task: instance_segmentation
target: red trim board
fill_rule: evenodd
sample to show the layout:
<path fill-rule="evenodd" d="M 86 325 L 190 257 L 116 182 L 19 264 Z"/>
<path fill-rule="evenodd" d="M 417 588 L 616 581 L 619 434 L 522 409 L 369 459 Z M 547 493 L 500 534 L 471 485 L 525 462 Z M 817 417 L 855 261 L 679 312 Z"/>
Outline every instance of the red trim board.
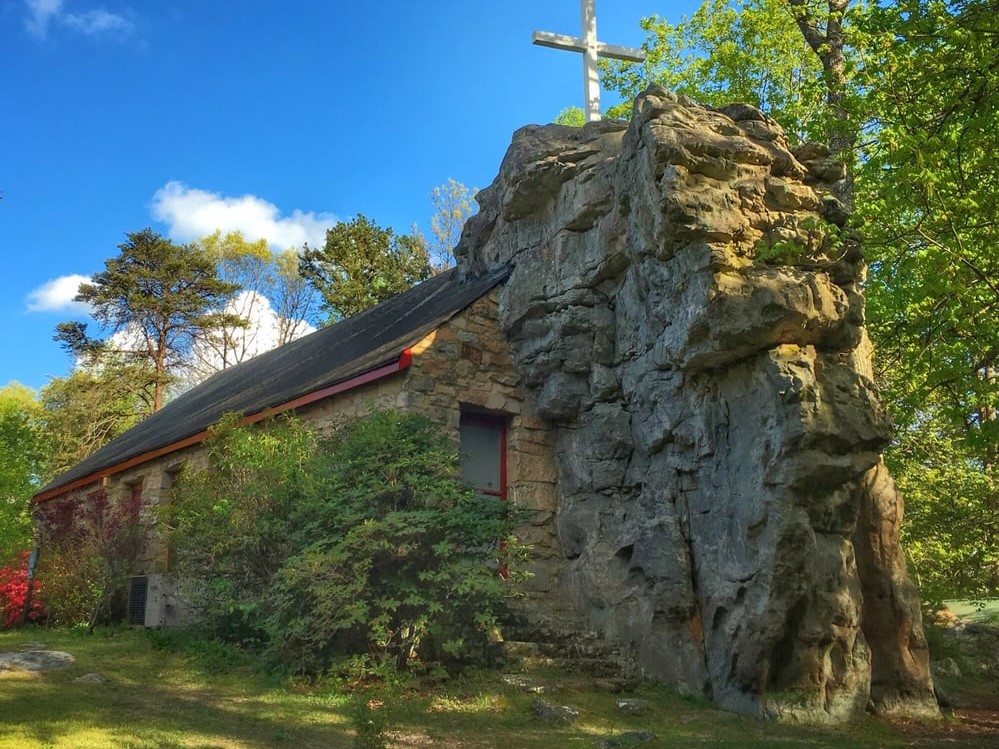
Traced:
<path fill-rule="evenodd" d="M 275 406 L 270 407 L 246 416 L 241 421 L 242 425 L 253 424 L 279 413 L 298 408 L 313 403 L 376 381 L 407 368 L 412 364 L 412 351 L 407 347 L 400 354 L 396 361 L 368 371 L 321 389 L 312 392 Z M 32 502 L 40 502 L 49 500 L 154 459 L 203 442 L 210 435 L 210 428 L 180 440 L 141 454 L 120 463 L 101 469 L 69 483 L 34 495 Z"/>

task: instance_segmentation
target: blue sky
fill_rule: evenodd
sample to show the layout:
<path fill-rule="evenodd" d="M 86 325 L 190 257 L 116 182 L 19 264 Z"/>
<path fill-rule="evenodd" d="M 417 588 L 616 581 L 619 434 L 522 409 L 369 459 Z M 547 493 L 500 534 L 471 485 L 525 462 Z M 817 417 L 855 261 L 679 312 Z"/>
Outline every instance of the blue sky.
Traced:
<path fill-rule="evenodd" d="M 565 106 L 582 103 L 581 55 L 531 46 L 532 30 L 579 35 L 579 8 L 577 0 L 486 0 L 402 2 L 158 0 L 0 0 L 0 308 L 0 385 L 14 379 L 34 388 L 69 371 L 70 360 L 51 338 L 55 323 L 78 316 L 66 302 L 78 279 L 99 271 L 128 233 L 148 226 L 179 241 L 189 241 L 219 228 L 266 236 L 276 246 L 321 241 L 324 226 L 359 213 L 405 233 L 414 222 L 429 231 L 431 189 L 451 178 L 478 188 L 492 181 L 515 128 L 550 121 Z M 693 8 L 689 0 L 664 7 L 635 0 L 597 0 L 598 34 L 607 43 L 638 47 L 644 39 L 638 19 L 659 11 L 674 20 Z M 604 107 L 617 101 L 605 92 Z"/>

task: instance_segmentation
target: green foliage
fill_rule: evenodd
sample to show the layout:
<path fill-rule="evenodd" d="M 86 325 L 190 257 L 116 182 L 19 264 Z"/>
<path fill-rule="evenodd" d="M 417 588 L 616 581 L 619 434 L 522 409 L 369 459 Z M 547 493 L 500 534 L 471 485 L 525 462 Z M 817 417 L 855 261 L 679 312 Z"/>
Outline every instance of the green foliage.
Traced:
<path fill-rule="evenodd" d="M 438 272 L 454 265 L 453 250 L 459 241 L 464 223 L 475 213 L 474 197 L 476 190 L 470 190 L 462 183 L 450 178 L 445 183 L 432 189 L 430 197 L 435 213 L 431 218 L 431 232 L 434 238 L 432 253 L 435 259 L 433 272 Z"/>
<path fill-rule="evenodd" d="M 554 120 L 554 124 L 572 127 L 582 127 L 585 123 L 585 114 L 581 108 L 576 106 L 570 106 L 560 111 Z"/>
<path fill-rule="evenodd" d="M 298 252 L 292 248 L 280 253 L 273 253 L 265 240 L 247 241 L 239 231 L 226 233 L 216 232 L 196 242 L 197 249 L 215 264 L 220 278 L 230 285 L 230 292 L 216 300 L 216 307 L 209 319 L 215 324 L 200 331 L 184 362 L 188 382 L 195 384 L 220 370 L 248 359 L 258 351 L 258 331 L 251 325 L 253 321 L 272 316 L 276 328 L 275 345 L 281 345 L 305 334 L 318 311 L 318 296 L 308 282 L 298 274 Z"/>
<path fill-rule="evenodd" d="M 240 642 L 261 644 L 273 658 L 295 672 L 322 673 L 343 656 L 368 655 L 372 665 L 387 664 L 402 669 L 415 659 L 456 662 L 482 653 L 509 585 L 488 562 L 496 558 L 499 539 L 509 537 L 514 521 L 498 501 L 490 502 L 463 486 L 457 478 L 457 453 L 440 429 L 421 416 L 384 412 L 350 423 L 323 440 L 295 419 L 284 418 L 262 429 L 241 429 L 228 422 L 210 440 L 209 469 L 184 473 L 176 491 L 172 510 L 181 576 L 198 580 L 202 590 L 198 606 L 217 635 Z M 511 540 L 504 553 L 514 562 L 522 550 Z"/>
<path fill-rule="evenodd" d="M 264 639 L 262 605 L 275 572 L 295 548 L 293 538 L 296 506 L 308 501 L 309 470 L 317 449 L 315 435 L 297 420 L 282 417 L 263 429 L 240 429 L 238 416 L 223 418 L 208 443 L 210 470 L 185 470 L 179 475 L 163 520 L 176 552 L 178 573 L 184 578 L 198 582 L 189 595 L 212 635 L 241 645 L 258 646 Z"/>
<path fill-rule="evenodd" d="M 232 644 L 207 636 L 195 629 L 162 628 L 162 629 L 149 628 L 142 631 L 148 639 L 153 649 L 167 653 L 183 653 L 193 665 L 208 674 L 217 675 L 237 673 L 241 671 L 252 671 L 257 662 L 244 651 Z"/>
<path fill-rule="evenodd" d="M 152 411 L 162 407 L 170 369 L 188 349 L 198 332 L 219 324 L 219 320 L 208 314 L 236 287 L 219 279 L 214 263 L 204 254 L 188 246 L 178 246 L 148 229 L 126 235 L 128 240 L 119 246 L 120 255 L 105 261 L 105 270 L 94 275 L 91 283 L 81 284 L 76 300 L 90 304 L 93 317 L 104 330 L 119 337 L 102 340 L 87 335 L 86 324 L 77 322 L 59 324 L 55 338 L 76 356 L 98 357 L 110 351 L 130 360 L 147 363 L 154 392 Z"/>
<path fill-rule="evenodd" d="M 50 452 L 50 475 L 57 475 L 70 468 L 136 423 L 151 408 L 153 393 L 150 385 L 151 375 L 146 364 L 139 362 L 123 363 L 119 358 L 108 356 L 100 366 L 78 369 L 67 377 L 51 379 L 41 391 L 40 399 L 43 410 L 39 418 L 43 421 Z"/>
<path fill-rule="evenodd" d="M 128 578 L 132 575 L 146 539 L 145 526 L 140 522 L 141 498 L 126 490 L 117 496 L 109 496 L 105 491 L 96 491 L 82 499 L 64 498 L 45 501 L 34 507 L 34 519 L 41 552 L 36 575 L 44 589 L 51 623 L 63 626 L 85 626 L 92 631 L 96 625 L 118 620 L 122 617 Z"/>
<path fill-rule="evenodd" d="M 32 528 L 29 509 L 31 496 L 37 490 L 48 471 L 49 447 L 41 419 L 41 407 L 31 390 L 13 381 L 0 389 L 0 568 L 17 554 L 30 548 L 32 541 Z"/>
<path fill-rule="evenodd" d="M 862 209 L 873 261 L 873 279 L 868 291 L 876 340 L 883 345 L 883 369 L 890 370 L 891 392 L 902 400 L 903 427 L 930 406 L 974 443 L 994 464 L 999 437 L 995 411 L 999 401 L 999 383 L 994 374 L 999 348 L 999 221 L 999 167 L 991 155 L 999 146 L 999 86 L 997 82 L 999 51 L 994 43 L 994 8 L 983 2 L 970 2 L 954 8 L 934 3 L 911 2 L 873 10 L 867 25 L 872 33 L 872 54 L 878 52 L 884 81 L 874 100 L 880 110 L 878 140 L 871 148 L 864 174 Z"/>
<path fill-rule="evenodd" d="M 993 472 L 983 470 L 975 449 L 969 447 L 962 433 L 931 417 L 932 411 L 926 409 L 923 421 L 907 428 L 885 457 L 905 498 L 904 546 L 911 562 L 911 568 L 926 604 L 938 609 L 943 601 L 958 596 L 977 600 L 994 598 L 999 587 L 999 482 Z"/>
<path fill-rule="evenodd" d="M 430 277 L 432 270 L 425 242 L 418 236 L 396 236 L 391 229 L 383 229 L 359 213 L 351 222 L 342 222 L 327 230 L 324 248 L 304 248 L 299 264 L 299 272 L 323 298 L 322 305 L 331 323 L 356 314 Z"/>
<path fill-rule="evenodd" d="M 753 263 L 771 265 L 800 265 L 816 269 L 830 267 L 851 251 L 857 251 L 859 241 L 852 230 L 838 226 L 817 216 L 807 216 L 800 219 L 792 216 L 783 224 L 771 227 L 755 248 Z"/>
<path fill-rule="evenodd" d="M 362 691 L 351 696 L 349 707 L 349 714 L 355 733 L 353 745 L 354 749 L 387 749 L 385 731 L 388 721 L 388 712 L 384 701 L 371 696 L 370 692 Z"/>
<path fill-rule="evenodd" d="M 888 457 L 907 499 L 907 544 L 918 579 L 929 598 L 999 596 L 999 484 L 995 472 L 999 459 L 999 381 L 995 374 L 999 350 L 999 221 L 999 167 L 992 155 L 999 147 L 999 51 L 994 42 L 995 6 L 979 0 L 959 4 L 913 1 L 872 7 L 861 23 L 873 72 L 868 102 L 878 121 L 858 178 L 858 210 L 863 220 L 872 265 L 867 290 L 871 334 L 876 346 L 878 380 L 898 425 L 898 440 Z"/>
<path fill-rule="evenodd" d="M 642 47 L 647 57 L 643 64 L 610 60 L 600 61 L 602 85 L 621 94 L 624 103 L 607 111 L 609 117 L 630 118 L 631 101 L 648 85 L 655 83 L 709 105 L 719 106 L 733 102 L 744 102 L 758 107 L 778 121 L 794 140 L 825 140 L 824 90 L 821 63 L 803 44 L 802 38 L 785 0 L 747 0 L 740 2 L 725 0 L 705 0 L 691 16 L 674 25 L 655 15 L 641 19 L 640 25 L 647 35 Z"/>

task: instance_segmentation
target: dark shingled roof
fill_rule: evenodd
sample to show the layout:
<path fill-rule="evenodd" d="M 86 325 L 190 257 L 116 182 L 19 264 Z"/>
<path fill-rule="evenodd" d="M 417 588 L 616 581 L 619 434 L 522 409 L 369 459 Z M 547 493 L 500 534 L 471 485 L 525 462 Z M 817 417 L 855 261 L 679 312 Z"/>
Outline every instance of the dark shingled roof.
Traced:
<path fill-rule="evenodd" d="M 509 275 L 506 269 L 463 280 L 453 268 L 359 314 L 215 374 L 118 437 L 48 484 L 36 496 L 42 495 L 150 452 L 173 444 L 209 428 L 226 413 L 237 412 L 250 415 L 347 380 L 398 360 L 402 351 L 472 304 Z"/>

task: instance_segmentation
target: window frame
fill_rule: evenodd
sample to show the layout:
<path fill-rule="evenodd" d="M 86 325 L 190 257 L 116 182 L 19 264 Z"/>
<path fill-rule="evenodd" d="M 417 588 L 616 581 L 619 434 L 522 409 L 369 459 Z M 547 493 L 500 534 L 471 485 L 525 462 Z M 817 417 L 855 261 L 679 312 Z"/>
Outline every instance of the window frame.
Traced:
<path fill-rule="evenodd" d="M 487 496 L 497 497 L 502 501 L 506 501 L 508 497 L 507 454 L 508 448 L 507 435 L 509 417 L 503 414 L 492 413 L 462 409 L 460 414 L 459 433 L 459 449 L 461 449 L 461 441 L 462 429 L 467 426 L 491 430 L 497 432 L 499 436 L 499 489 L 486 489 L 469 484 L 477 493 Z"/>

